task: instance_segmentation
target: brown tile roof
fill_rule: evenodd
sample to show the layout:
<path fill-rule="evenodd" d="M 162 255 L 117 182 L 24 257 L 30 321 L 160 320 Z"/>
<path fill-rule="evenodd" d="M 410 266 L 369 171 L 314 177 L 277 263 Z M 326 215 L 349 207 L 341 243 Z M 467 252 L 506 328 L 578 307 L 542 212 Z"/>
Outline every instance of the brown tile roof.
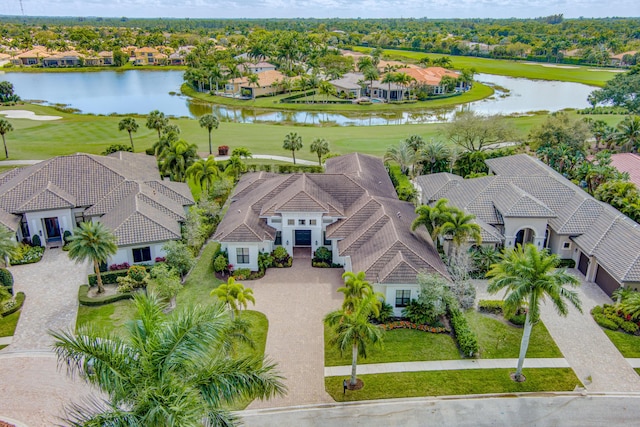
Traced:
<path fill-rule="evenodd" d="M 629 175 L 629 181 L 633 183 L 640 189 L 640 155 L 633 153 L 619 153 L 611 155 L 611 165 L 615 167 L 618 171 L 623 172 L 627 172 Z"/>
<path fill-rule="evenodd" d="M 273 83 L 277 81 L 281 82 L 286 76 L 280 72 L 276 70 L 268 70 L 256 74 L 258 77 L 258 87 L 264 88 L 266 87 L 270 87 Z M 229 80 L 229 83 L 236 84 L 241 86 L 254 87 L 255 89 L 255 85 L 249 85 L 248 77 L 241 77 Z M 294 78 L 290 79 L 294 81 Z"/>
<path fill-rule="evenodd" d="M 33 211 L 37 211 L 57 209 L 70 208 L 75 207 L 76 203 L 75 197 L 65 191 L 51 182 L 48 182 L 46 187 L 42 189 L 42 191 L 36 193 L 29 199 L 24 202 L 21 206 L 16 209 L 15 213 L 21 213 Z"/>
<path fill-rule="evenodd" d="M 397 72 L 405 73 L 416 80 L 417 85 L 422 84 L 432 86 L 439 86 L 443 76 L 449 76 L 455 78 L 459 78 L 459 73 L 440 67 L 416 68 L 410 67 L 412 68 L 402 68 L 397 70 Z"/>

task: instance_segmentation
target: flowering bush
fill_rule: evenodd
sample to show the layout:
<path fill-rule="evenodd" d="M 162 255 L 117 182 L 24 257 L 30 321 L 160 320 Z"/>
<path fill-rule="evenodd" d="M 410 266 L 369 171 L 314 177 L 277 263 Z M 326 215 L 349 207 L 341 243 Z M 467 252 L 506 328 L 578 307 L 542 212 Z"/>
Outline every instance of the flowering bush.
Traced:
<path fill-rule="evenodd" d="M 112 271 L 127 270 L 130 268 L 130 264 L 126 262 L 119 264 L 113 264 L 109 266 L 109 270 Z"/>
<path fill-rule="evenodd" d="M 18 265 L 34 263 L 40 261 L 44 253 L 45 249 L 43 246 L 32 246 L 24 244 L 20 244 L 13 253 L 10 258 L 10 265 Z"/>
<path fill-rule="evenodd" d="M 390 330 L 399 329 L 412 329 L 432 333 L 448 333 L 452 332 L 447 328 L 441 327 L 436 327 L 424 324 L 418 324 L 407 321 L 395 321 L 390 323 L 380 324 L 381 328 L 386 331 Z"/>
<path fill-rule="evenodd" d="M 156 263 L 164 263 L 166 260 L 166 258 L 164 257 L 156 257 L 155 260 Z"/>

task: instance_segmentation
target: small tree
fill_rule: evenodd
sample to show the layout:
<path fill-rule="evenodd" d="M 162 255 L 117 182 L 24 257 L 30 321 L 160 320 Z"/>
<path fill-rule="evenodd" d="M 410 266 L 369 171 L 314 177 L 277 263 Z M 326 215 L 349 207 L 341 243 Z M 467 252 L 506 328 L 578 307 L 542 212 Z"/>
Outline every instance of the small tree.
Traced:
<path fill-rule="evenodd" d="M 8 158 L 8 151 L 6 143 L 5 134 L 11 131 L 13 131 L 13 127 L 10 122 L 3 118 L 0 118 L 0 134 L 2 137 L 4 148 L 5 154 L 5 158 Z"/>
<path fill-rule="evenodd" d="M 159 297 L 169 302 L 169 311 L 176 307 L 176 297 L 178 293 L 183 287 L 181 283 L 179 275 L 175 271 L 171 269 L 164 263 L 158 263 L 151 269 L 151 280 L 149 286 Z"/>
<path fill-rule="evenodd" d="M 322 165 L 322 157 L 329 153 L 330 151 L 329 143 L 326 139 L 322 138 L 315 138 L 310 145 L 310 149 L 311 153 L 315 153 L 318 157 L 318 161 L 320 166 Z"/>
<path fill-rule="evenodd" d="M 450 124 L 447 125 L 446 134 L 449 141 L 469 151 L 480 151 L 487 145 L 506 141 L 513 136 L 514 132 L 503 117 L 497 115 L 491 116 L 484 116 L 472 111 L 466 111 L 468 112 L 458 113 Z"/>
<path fill-rule="evenodd" d="M 302 138 L 301 136 L 294 132 L 290 132 L 290 133 L 286 135 L 284 141 L 283 145 L 283 149 L 288 150 L 292 152 L 293 163 L 296 164 L 295 152 L 299 150 L 303 147 Z"/>
<path fill-rule="evenodd" d="M 183 278 L 190 270 L 194 264 L 195 261 L 192 253 L 185 244 L 175 241 L 171 241 L 162 246 L 166 254 L 166 264 L 173 269 Z"/>
<path fill-rule="evenodd" d="M 223 254 L 219 254 L 214 260 L 214 265 L 213 263 L 214 271 L 215 271 L 219 273 L 225 273 L 229 264 L 228 260 Z"/>
<path fill-rule="evenodd" d="M 146 126 L 148 129 L 152 129 L 157 131 L 159 142 L 161 138 L 161 133 L 165 127 L 169 124 L 169 120 L 165 117 L 164 113 L 163 113 L 158 110 L 153 110 L 147 117 Z"/>
<path fill-rule="evenodd" d="M 120 131 L 125 130 L 128 132 L 129 137 L 132 150 L 135 150 L 133 141 L 132 137 L 132 133 L 137 132 L 139 126 L 133 117 L 127 117 L 120 121 L 118 126 Z"/>

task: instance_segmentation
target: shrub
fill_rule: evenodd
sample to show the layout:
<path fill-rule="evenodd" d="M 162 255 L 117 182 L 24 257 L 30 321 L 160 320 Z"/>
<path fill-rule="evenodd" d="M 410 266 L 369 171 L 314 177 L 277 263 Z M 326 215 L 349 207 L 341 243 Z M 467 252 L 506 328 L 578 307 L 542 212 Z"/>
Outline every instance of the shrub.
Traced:
<path fill-rule="evenodd" d="M 117 278 L 126 276 L 128 271 L 122 270 L 117 271 L 101 273 L 101 277 L 104 284 L 117 284 Z M 88 274 L 88 282 L 90 286 L 97 286 L 97 278 L 95 274 Z"/>
<path fill-rule="evenodd" d="M 215 272 L 222 273 L 226 271 L 229 264 L 227 258 L 221 253 L 214 259 L 213 266 Z"/>
<path fill-rule="evenodd" d="M 5 268 L 0 268 L 0 285 L 7 287 L 12 287 L 14 282 L 13 276 L 12 275 L 10 271 Z"/>
<path fill-rule="evenodd" d="M 109 304 L 118 301 L 133 298 L 133 293 L 130 292 L 111 295 L 92 298 L 88 296 L 89 285 L 80 285 L 78 293 L 78 299 L 80 304 L 86 306 L 99 306 Z"/>
<path fill-rule="evenodd" d="M 259 252 L 258 257 L 258 264 L 259 270 L 263 272 L 268 268 L 272 267 L 274 262 L 274 258 L 269 253 L 263 252 Z"/>
<path fill-rule="evenodd" d="M 117 264 L 113 264 L 108 267 L 109 271 L 114 271 L 127 270 L 130 268 L 130 264 L 127 262 L 123 262 L 125 263 Z"/>
<path fill-rule="evenodd" d="M 12 306 L 9 308 L 0 312 L 0 318 L 8 316 L 16 312 L 23 306 L 25 298 L 25 294 L 23 292 L 19 292 L 11 301 L 13 302 Z"/>
<path fill-rule="evenodd" d="M 166 258 L 164 257 L 155 257 L 155 263 L 164 263 L 166 262 Z"/>
<path fill-rule="evenodd" d="M 470 329 L 466 318 L 458 306 L 454 297 L 450 296 L 447 300 L 447 307 L 451 321 L 451 325 L 457 341 L 460 350 L 465 357 L 473 357 L 478 352 L 479 348 L 476 334 Z"/>
<path fill-rule="evenodd" d="M 277 246 L 272 252 L 271 255 L 274 259 L 275 264 L 285 264 L 290 257 L 290 256 L 285 248 L 281 246 Z"/>
<path fill-rule="evenodd" d="M 604 310 L 602 306 L 596 306 L 592 308 L 591 313 L 593 315 L 602 315 L 604 312 Z"/>
<path fill-rule="evenodd" d="M 166 253 L 166 262 L 168 266 L 176 271 L 183 278 L 190 270 L 194 264 L 195 261 L 193 255 L 188 247 L 182 243 L 174 241 L 170 241 L 162 247 Z"/>
<path fill-rule="evenodd" d="M 248 278 L 251 274 L 251 270 L 247 268 L 241 268 L 234 271 L 233 272 L 233 277 L 234 277 L 239 280 L 243 280 Z"/>
<path fill-rule="evenodd" d="M 119 151 L 132 152 L 134 151 L 130 145 L 120 144 L 113 144 L 109 146 L 102 153 L 102 155 L 108 155 Z"/>
<path fill-rule="evenodd" d="M 317 261 L 313 260 L 315 261 L 312 261 L 312 267 L 319 268 L 330 268 L 331 266 L 329 263 Z"/>
<path fill-rule="evenodd" d="M 129 267 L 127 275 L 133 280 L 140 282 L 144 281 L 148 276 L 147 270 L 144 266 L 138 265 L 134 265 L 134 266 Z"/>
<path fill-rule="evenodd" d="M 32 245 L 35 246 L 41 246 L 41 240 L 39 236 L 40 235 L 35 234 L 32 238 Z"/>
<path fill-rule="evenodd" d="M 65 230 L 63 234 L 63 240 L 65 245 L 68 244 L 72 235 L 72 234 L 69 230 Z"/>
<path fill-rule="evenodd" d="M 381 329 L 387 331 L 397 329 L 410 329 L 432 333 L 448 333 L 452 332 L 448 329 L 440 326 L 433 326 L 429 325 L 417 324 L 406 321 L 394 321 L 396 322 L 384 323 L 380 325 Z"/>
<path fill-rule="evenodd" d="M 617 324 L 612 321 L 604 316 L 604 315 L 597 314 L 593 316 L 593 317 L 597 324 L 604 328 L 609 329 L 615 331 L 619 329 Z"/>
<path fill-rule="evenodd" d="M 478 310 L 482 312 L 486 312 L 494 314 L 501 314 L 503 311 L 503 300 L 480 300 L 478 303 Z"/>
<path fill-rule="evenodd" d="M 328 249 L 325 247 L 320 247 L 315 251 L 314 256 L 314 261 L 318 262 L 331 263 L 332 257 L 332 251 Z"/>
<path fill-rule="evenodd" d="M 153 156 L 155 155 L 155 149 L 152 147 L 145 149 L 145 153 L 148 155 Z"/>
<path fill-rule="evenodd" d="M 639 327 L 636 323 L 630 321 L 626 321 L 622 323 L 621 327 L 624 331 L 628 333 L 633 334 L 638 331 Z"/>
<path fill-rule="evenodd" d="M 526 318 L 526 313 L 522 314 L 517 314 L 507 319 L 510 322 L 515 325 L 522 326 L 525 324 Z"/>
<path fill-rule="evenodd" d="M 394 315 L 393 310 L 393 306 L 383 301 L 378 314 L 377 316 L 373 315 L 373 314 L 369 317 L 373 320 L 379 323 L 387 323 Z"/>
<path fill-rule="evenodd" d="M 20 244 L 14 252 L 10 258 L 10 265 L 16 265 L 29 264 L 37 262 L 41 259 L 44 253 L 45 248 L 41 246 L 32 246 L 24 244 Z"/>
<path fill-rule="evenodd" d="M 576 262 L 575 264 L 575 260 L 571 259 L 561 259 L 559 262 L 558 267 L 561 268 L 575 268 Z"/>

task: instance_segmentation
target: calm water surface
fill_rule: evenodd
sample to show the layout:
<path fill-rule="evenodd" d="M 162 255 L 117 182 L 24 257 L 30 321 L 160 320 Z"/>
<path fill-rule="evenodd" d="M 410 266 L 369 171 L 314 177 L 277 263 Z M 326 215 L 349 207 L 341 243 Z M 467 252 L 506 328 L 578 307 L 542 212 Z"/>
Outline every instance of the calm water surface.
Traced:
<path fill-rule="evenodd" d="M 144 114 L 157 109 L 168 115 L 195 117 L 212 112 L 226 120 L 244 123 L 261 122 L 283 122 L 317 124 L 332 124 L 357 126 L 440 122 L 449 120 L 457 110 L 466 109 L 492 114 L 520 114 L 535 111 L 556 111 L 567 108 L 585 108 L 589 106 L 586 100 L 593 87 L 576 83 L 534 80 L 485 74 L 476 74 L 476 80 L 496 87 L 496 93 L 490 98 L 460 106 L 441 109 L 428 109 L 405 112 L 363 113 L 359 112 L 343 113 L 270 111 L 251 108 L 238 108 L 202 103 L 183 96 L 170 95 L 169 92 L 179 92 L 183 82 L 182 71 L 163 71 L 131 70 L 118 72 L 111 71 L 80 73 L 3 73 L 0 79 L 9 81 L 14 84 L 15 90 L 23 99 L 45 101 L 49 104 L 66 104 L 84 113 L 99 114 Z"/>

